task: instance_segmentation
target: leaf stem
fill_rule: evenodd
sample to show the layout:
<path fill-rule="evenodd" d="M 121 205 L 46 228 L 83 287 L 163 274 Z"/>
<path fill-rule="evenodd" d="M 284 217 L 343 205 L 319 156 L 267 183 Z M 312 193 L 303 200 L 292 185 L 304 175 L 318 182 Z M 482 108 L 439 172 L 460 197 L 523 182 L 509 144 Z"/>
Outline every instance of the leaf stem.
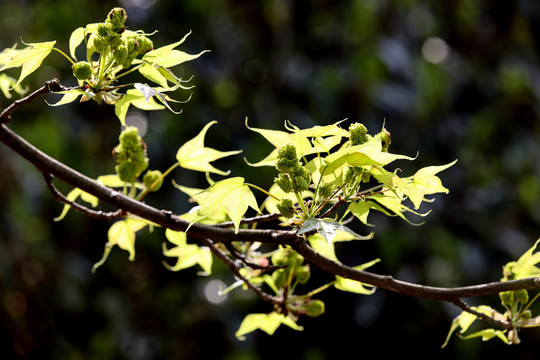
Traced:
<path fill-rule="evenodd" d="M 69 60 L 72 65 L 75 64 L 75 61 L 73 60 L 66 54 L 61 50 L 57 48 L 53 47 L 52 50 L 54 50 L 58 52 L 62 55 L 67 59 Z"/>

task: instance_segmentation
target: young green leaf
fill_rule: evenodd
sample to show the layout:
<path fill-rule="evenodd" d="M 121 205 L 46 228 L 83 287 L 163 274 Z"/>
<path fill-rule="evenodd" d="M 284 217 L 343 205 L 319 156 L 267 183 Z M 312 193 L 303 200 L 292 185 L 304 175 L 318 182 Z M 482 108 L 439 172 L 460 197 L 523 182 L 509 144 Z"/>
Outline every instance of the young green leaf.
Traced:
<path fill-rule="evenodd" d="M 370 285 L 367 285 L 357 281 L 341 277 L 342 276 L 336 276 L 336 281 L 334 284 L 335 288 L 344 291 L 365 295 L 370 295 L 375 292 L 376 288 Z M 372 266 L 380 261 L 380 259 L 375 259 L 371 261 L 358 266 L 354 267 L 355 270 L 363 271 L 367 268 Z"/>
<path fill-rule="evenodd" d="M 282 324 L 286 325 L 297 331 L 302 331 L 303 327 L 296 324 L 296 322 L 291 318 L 285 315 L 274 312 L 268 314 L 256 313 L 258 314 L 250 314 L 245 317 L 235 335 L 240 340 L 244 340 L 246 339 L 245 335 L 259 329 L 265 332 L 269 335 L 273 335 L 277 328 Z"/>
<path fill-rule="evenodd" d="M 24 89 L 19 85 L 15 86 L 16 82 L 17 83 L 16 79 L 13 78 L 5 74 L 0 74 L 0 89 L 6 98 L 11 99 L 12 95 L 11 94 L 11 90 L 13 90 L 17 93 L 21 95 L 25 94 L 28 90 L 28 88 Z"/>
<path fill-rule="evenodd" d="M 52 50 L 57 41 L 49 41 L 51 42 L 32 43 L 26 48 L 16 53 L 17 54 L 1 68 L 0 71 L 8 69 L 22 66 L 21 73 L 15 86 L 19 85 L 25 78 L 37 69 Z"/>
<path fill-rule="evenodd" d="M 116 222 L 109 228 L 108 235 L 108 241 L 105 246 L 104 254 L 101 260 L 93 266 L 92 272 L 96 272 L 94 271 L 105 262 L 113 246 L 117 245 L 122 249 L 129 252 L 129 260 L 132 261 L 135 259 L 135 242 L 136 232 L 150 224 L 148 221 L 140 219 L 131 218 L 127 218 L 124 220 L 120 220 Z"/>
<path fill-rule="evenodd" d="M 539 238 L 532 247 L 521 256 L 512 268 L 512 272 L 514 273 L 514 279 L 520 279 L 540 275 L 540 269 L 536 266 L 540 261 L 540 252 L 533 253 L 540 242 Z"/>
<path fill-rule="evenodd" d="M 90 194 L 89 194 L 78 188 L 71 190 L 66 197 L 69 201 L 73 202 L 77 200 L 80 196 L 82 200 L 90 204 L 92 207 L 96 207 L 98 204 L 98 198 Z M 65 204 L 61 213 L 58 217 L 54 218 L 54 221 L 59 221 L 64 218 L 71 207 L 69 204 Z"/>
<path fill-rule="evenodd" d="M 212 266 L 213 260 L 211 251 L 206 247 L 200 247 L 195 244 L 187 244 L 187 238 L 185 232 L 179 232 L 168 229 L 167 228 L 165 234 L 168 240 L 176 246 L 170 249 L 167 249 L 166 244 L 163 244 L 163 255 L 170 257 L 177 257 L 177 262 L 173 267 L 165 263 L 164 265 L 170 270 L 177 271 L 191 267 L 199 264 L 203 269 L 206 275 L 210 275 L 212 271 Z"/>
<path fill-rule="evenodd" d="M 373 232 L 365 236 L 360 235 L 356 233 L 347 227 L 334 220 L 326 218 L 325 219 L 311 218 L 306 219 L 298 233 L 299 236 L 305 233 L 316 231 L 330 244 L 333 240 L 339 230 L 340 231 L 348 233 L 354 236 L 355 239 L 362 240 L 367 240 L 373 238 L 374 234 Z"/>
<path fill-rule="evenodd" d="M 63 94 L 62 98 L 57 102 L 53 104 L 48 104 L 51 106 L 58 106 L 73 102 L 74 101 L 81 96 L 83 96 L 87 93 L 81 89 L 72 89 L 74 90 L 70 90 L 58 92 L 55 94 Z"/>
<path fill-rule="evenodd" d="M 70 54 L 73 59 L 77 59 L 76 58 L 75 52 L 77 47 L 83 42 L 85 35 L 86 29 L 82 27 L 78 27 L 80 28 L 75 29 L 72 33 L 69 40 L 69 44 Z"/>
<path fill-rule="evenodd" d="M 144 94 L 138 90 L 134 89 L 129 89 L 126 93 L 115 105 L 115 113 L 120 120 L 121 124 L 125 126 L 125 120 L 129 107 L 132 105 L 143 110 L 160 110 L 165 108 L 164 106 L 159 104 L 152 98 L 150 98 L 147 100 Z"/>
<path fill-rule="evenodd" d="M 456 160 L 448 164 L 440 166 L 431 166 L 420 169 L 412 177 L 403 179 L 407 183 L 397 189 L 407 196 L 413 203 L 415 209 L 418 209 L 425 198 L 425 195 L 429 195 L 437 193 L 449 193 L 448 189 L 443 186 L 440 179 L 435 174 L 446 169 L 455 164 L 458 161 Z"/>
<path fill-rule="evenodd" d="M 188 54 L 184 52 L 177 50 L 173 49 L 183 43 L 190 33 L 188 33 L 179 41 L 150 51 L 145 54 L 142 59 L 145 62 L 153 65 L 154 66 L 161 66 L 165 68 L 173 67 L 182 63 L 193 60 L 199 57 L 209 50 L 204 50 L 197 54 Z"/>
<path fill-rule="evenodd" d="M 180 166 L 184 168 L 197 171 L 214 173 L 222 175 L 226 175 L 228 173 L 217 169 L 210 164 L 211 162 L 224 157 L 240 153 L 242 151 L 233 151 L 223 152 L 210 148 L 204 147 L 204 138 L 208 128 L 218 121 L 212 121 L 206 125 L 196 137 L 190 140 L 180 147 L 177 153 L 176 158 Z"/>
<path fill-rule="evenodd" d="M 346 147 L 335 152 L 325 158 L 325 161 L 328 166 L 327 172 L 331 173 L 341 166 L 346 165 L 356 167 L 374 165 L 384 166 L 394 161 L 399 159 L 414 160 L 414 158 L 407 156 L 398 154 L 394 154 L 382 151 L 382 144 L 380 139 L 373 138 L 375 139 L 361 145 Z"/>
<path fill-rule="evenodd" d="M 259 213 L 261 212 L 258 206 L 255 198 L 248 185 L 244 184 L 244 179 L 239 176 L 234 178 L 226 179 L 215 183 L 207 190 L 209 194 L 204 200 L 198 213 L 201 216 L 210 216 L 225 209 L 226 213 L 230 217 L 234 224 L 235 232 L 238 232 L 241 219 L 250 206 Z"/>

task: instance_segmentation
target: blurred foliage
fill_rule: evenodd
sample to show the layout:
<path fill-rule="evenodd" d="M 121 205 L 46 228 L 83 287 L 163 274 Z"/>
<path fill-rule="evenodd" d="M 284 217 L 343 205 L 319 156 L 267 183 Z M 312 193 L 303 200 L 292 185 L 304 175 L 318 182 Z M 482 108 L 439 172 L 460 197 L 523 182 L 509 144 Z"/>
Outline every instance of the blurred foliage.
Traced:
<path fill-rule="evenodd" d="M 206 123 L 217 119 L 220 130 L 208 134 L 207 145 L 224 151 L 242 149 L 248 161 L 259 161 L 268 149 L 263 140 L 245 129 L 246 116 L 251 126 L 280 129 L 286 119 L 298 126 L 327 125 L 345 118 L 363 123 L 374 133 L 384 125 L 392 134 L 393 152 L 418 155 L 418 167 L 460 160 L 441 177 L 450 194 L 437 199 L 424 225 L 415 228 L 399 219 L 373 218 L 378 230 L 373 241 L 342 245 L 340 257 L 346 263 L 357 264 L 379 256 L 382 260 L 373 271 L 428 285 L 455 286 L 498 280 L 502 264 L 518 258 L 540 236 L 540 147 L 539 96 L 540 4 L 534 0 L 508 1 L 482 0 L 429 1 L 229 0 L 159 0 L 87 1 L 3 0 L 0 4 L 0 49 L 22 42 L 58 40 L 57 46 L 66 50 L 70 31 L 89 22 L 99 22 L 114 5 L 127 8 L 129 25 L 149 31 L 160 30 L 152 39 L 157 46 L 177 41 L 189 30 L 194 31 L 183 48 L 190 53 L 212 50 L 180 70 L 184 79 L 193 75 L 194 95 L 179 116 L 167 112 L 131 113 L 131 119 L 148 126 L 146 134 L 151 168 L 164 170 L 173 163 L 179 145 L 196 135 Z M 197 278 L 194 272 L 171 273 L 161 265 L 162 230 L 138 237 L 136 261 L 129 262 L 124 252 L 113 251 L 107 264 L 91 275 L 91 266 L 100 258 L 109 224 L 72 212 L 64 222 L 52 222 L 63 208 L 48 194 L 40 174 L 5 147 L 0 145 L 0 358 L 125 359 L 269 359 L 279 357 L 310 359 L 350 357 L 371 346 L 382 356 L 421 349 L 422 355 L 466 359 L 509 356 L 531 360 L 540 335 L 536 330 L 521 333 L 522 345 L 509 347 L 497 343 L 465 342 L 453 339 L 444 351 L 440 350 L 450 323 L 459 310 L 439 302 L 408 298 L 380 290 L 368 298 L 338 292 L 326 294 L 327 312 L 320 318 L 303 320 L 304 332 L 281 329 L 272 337 L 256 333 L 239 343 L 233 335 L 246 312 L 272 310 L 247 293 L 233 291 L 225 301 L 214 305 L 204 293 L 210 279 Z M 115 171 L 111 153 L 120 132 L 112 107 L 83 104 L 52 108 L 39 101 L 19 110 L 9 125 L 40 148 L 91 177 Z M 72 80 L 70 66 L 60 55 L 50 55 L 43 68 L 24 81 L 33 90 L 52 77 Z M 251 170 L 240 156 L 217 166 L 265 187 L 275 175 L 271 170 Z M 167 183 L 146 201 L 181 213 L 188 208 L 187 198 Z M 174 180 L 187 186 L 201 186 L 206 179 L 187 171 L 177 171 Z M 233 281 L 230 274 L 216 264 L 215 275 L 228 285 Z M 402 163 L 403 173 L 414 173 L 406 162 Z M 65 193 L 71 189 L 62 183 L 57 184 Z M 0 99 L 0 107 L 6 107 L 10 100 Z"/>

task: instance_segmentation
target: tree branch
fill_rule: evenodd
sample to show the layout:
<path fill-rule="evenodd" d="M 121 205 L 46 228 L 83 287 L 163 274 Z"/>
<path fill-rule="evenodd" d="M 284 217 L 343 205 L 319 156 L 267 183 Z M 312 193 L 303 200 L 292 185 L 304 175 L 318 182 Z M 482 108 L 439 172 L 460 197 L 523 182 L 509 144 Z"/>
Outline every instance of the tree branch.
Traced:
<path fill-rule="evenodd" d="M 225 223 L 218 226 L 212 226 L 189 222 L 165 210 L 160 210 L 124 195 L 89 178 L 42 152 L 12 131 L 3 123 L 8 121 L 15 110 L 24 104 L 31 102 L 37 97 L 47 92 L 66 90 L 57 80 L 52 80 L 25 98 L 16 101 L 0 114 L 0 141 L 31 163 L 44 174 L 46 183 L 52 194 L 62 202 L 66 200 L 51 183 L 52 175 L 75 187 L 95 196 L 100 200 L 119 209 L 123 214 L 130 213 L 172 230 L 185 232 L 189 228 L 189 235 L 210 247 L 216 256 L 229 265 L 234 272 L 238 270 L 234 262 L 214 246 L 215 242 L 229 243 L 233 241 L 269 243 L 275 245 L 290 245 L 309 262 L 327 272 L 384 289 L 411 296 L 448 301 L 467 311 L 473 310 L 458 299 L 495 294 L 505 291 L 540 288 L 540 278 L 532 278 L 503 282 L 496 282 L 465 287 L 447 288 L 424 286 L 397 280 L 392 277 L 357 270 L 322 256 L 310 247 L 303 238 L 298 237 L 295 230 L 271 230 L 241 229 L 237 233 L 232 229 L 219 227 L 230 224 Z M 280 300 L 267 295 L 268 300 L 275 303 Z M 87 213 L 89 209 L 79 206 L 79 210 Z M 253 286 L 253 291 L 262 291 Z M 70 202 L 77 209 L 76 203 Z M 503 327 L 507 325 L 497 324 Z"/>
<path fill-rule="evenodd" d="M 67 88 L 61 85 L 58 79 L 54 79 L 46 82 L 43 86 L 32 93 L 25 97 L 15 101 L 0 113 L 0 123 L 5 123 L 9 122 L 11 118 L 11 114 L 20 107 L 26 104 L 30 103 L 36 98 L 44 94 L 51 92 L 58 92 L 80 88 L 82 87 L 77 87 Z"/>
<path fill-rule="evenodd" d="M 293 243 L 293 248 L 308 261 L 326 271 L 342 277 L 358 281 L 367 284 L 406 295 L 416 297 L 448 301 L 453 303 L 457 299 L 496 294 L 500 292 L 522 289 L 534 289 L 540 287 L 540 279 L 539 277 L 516 280 L 504 282 L 496 282 L 471 286 L 451 288 L 446 288 L 426 286 L 416 284 L 397 280 L 391 276 L 380 275 L 369 272 L 357 270 L 322 256 L 310 247 L 303 238 L 299 238 Z"/>
<path fill-rule="evenodd" d="M 69 184 L 97 197 L 101 201 L 155 223 L 165 228 L 177 231 L 185 231 L 189 228 L 188 234 L 196 239 L 209 238 L 219 242 L 241 241 L 250 242 L 258 241 L 263 243 L 278 244 L 291 244 L 296 237 L 296 232 L 292 230 L 269 230 L 243 229 L 237 233 L 232 229 L 220 228 L 197 223 L 193 224 L 165 210 L 159 210 L 155 208 L 124 195 L 93 180 L 40 151 L 21 137 L 12 131 L 4 124 L 0 124 L 0 141 L 34 165 L 39 171 L 51 174 Z"/>
<path fill-rule="evenodd" d="M 88 216 L 104 220 L 112 220 L 120 218 L 124 215 L 120 209 L 114 212 L 106 212 L 93 210 L 89 208 L 72 201 L 68 199 L 56 188 L 52 182 L 53 178 L 53 175 L 43 172 L 43 176 L 46 184 L 49 190 L 55 199 L 61 203 L 65 204 L 70 206 L 76 210 Z"/>

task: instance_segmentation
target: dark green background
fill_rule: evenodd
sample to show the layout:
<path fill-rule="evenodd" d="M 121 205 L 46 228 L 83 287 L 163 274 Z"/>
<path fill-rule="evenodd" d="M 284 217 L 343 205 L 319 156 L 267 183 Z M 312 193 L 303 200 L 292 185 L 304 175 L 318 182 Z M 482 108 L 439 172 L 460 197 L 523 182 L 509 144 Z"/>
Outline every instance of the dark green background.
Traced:
<path fill-rule="evenodd" d="M 58 41 L 57 47 L 66 50 L 71 31 L 88 23 L 102 21 L 112 6 L 126 7 L 130 29 L 160 30 L 152 39 L 157 47 L 179 40 L 190 30 L 194 31 L 181 49 L 193 53 L 208 49 L 212 51 L 176 70 L 186 79 L 193 75 L 193 96 L 179 116 L 166 112 L 145 113 L 149 126 L 145 136 L 152 168 L 164 170 L 173 163 L 178 146 L 198 133 L 208 121 L 219 121 L 208 133 L 207 144 L 221 150 L 244 149 L 243 155 L 216 165 L 266 188 L 275 174 L 271 169 L 251 169 L 241 157 L 257 162 L 271 149 L 263 138 L 245 129 L 246 116 L 251 126 L 281 129 L 285 119 L 300 127 L 331 124 L 343 119 L 362 122 L 375 134 L 384 124 L 392 134 L 392 151 L 418 157 L 416 161 L 397 164 L 407 176 L 422 166 L 445 164 L 458 158 L 458 164 L 440 175 L 450 192 L 421 210 L 431 212 L 423 226 L 414 227 L 401 220 L 374 215 L 369 221 L 376 224 L 374 240 L 340 246 L 341 259 L 352 266 L 377 257 L 383 259 L 372 270 L 429 286 L 458 286 L 499 280 L 502 265 L 519 257 L 539 237 L 540 111 L 540 5 L 534 0 L 510 1 L 381 1 L 277 0 L 255 1 L 200 0 L 196 1 L 3 1 L 0 6 L 0 48 L 10 47 L 16 42 Z M 492 356 L 534 359 L 540 334 L 535 328 L 521 332 L 522 345 L 509 347 L 496 340 L 489 342 L 452 340 L 445 350 L 440 349 L 457 308 L 436 301 L 415 299 L 380 290 L 368 298 L 331 290 L 321 295 L 328 309 L 319 319 L 302 319 L 303 333 L 281 328 L 272 338 L 258 331 L 240 343 L 233 336 L 242 318 L 250 312 L 269 312 L 271 307 L 239 289 L 220 306 L 207 302 L 202 290 L 209 279 L 196 277 L 196 269 L 173 273 L 162 267 L 161 245 L 164 239 L 162 229 L 138 235 L 136 260 L 129 263 L 127 253 L 115 248 L 105 266 L 92 275 L 91 266 L 100 259 L 110 223 L 89 219 L 73 211 L 62 222 L 52 222 L 62 208 L 47 191 L 40 173 L 4 146 L 0 150 L 0 358 L 59 359 L 324 359 L 401 356 L 476 359 Z M 91 177 L 114 172 L 111 149 L 116 143 L 120 128 L 112 107 L 87 103 L 50 108 L 41 100 L 16 112 L 9 126 L 46 152 Z M 52 77 L 59 77 L 64 85 L 74 85 L 68 62 L 55 52 L 24 82 L 33 90 Z M 146 198 L 150 204 L 182 213 L 190 207 L 186 197 L 167 184 L 162 192 Z M 423 56 L 422 47 L 430 37 L 442 38 L 451 52 L 442 63 L 431 63 Z M 172 177 L 183 185 L 205 187 L 205 178 L 192 172 L 177 170 Z M 215 264 L 215 276 L 230 284 L 234 280 L 221 264 Z M 468 300 L 472 305 L 483 301 L 496 307 L 497 297 Z M 190 92 L 178 93 L 177 98 L 186 99 Z M 0 99 L 0 107 L 8 106 L 10 100 Z M 65 193 L 71 188 L 58 184 Z"/>

